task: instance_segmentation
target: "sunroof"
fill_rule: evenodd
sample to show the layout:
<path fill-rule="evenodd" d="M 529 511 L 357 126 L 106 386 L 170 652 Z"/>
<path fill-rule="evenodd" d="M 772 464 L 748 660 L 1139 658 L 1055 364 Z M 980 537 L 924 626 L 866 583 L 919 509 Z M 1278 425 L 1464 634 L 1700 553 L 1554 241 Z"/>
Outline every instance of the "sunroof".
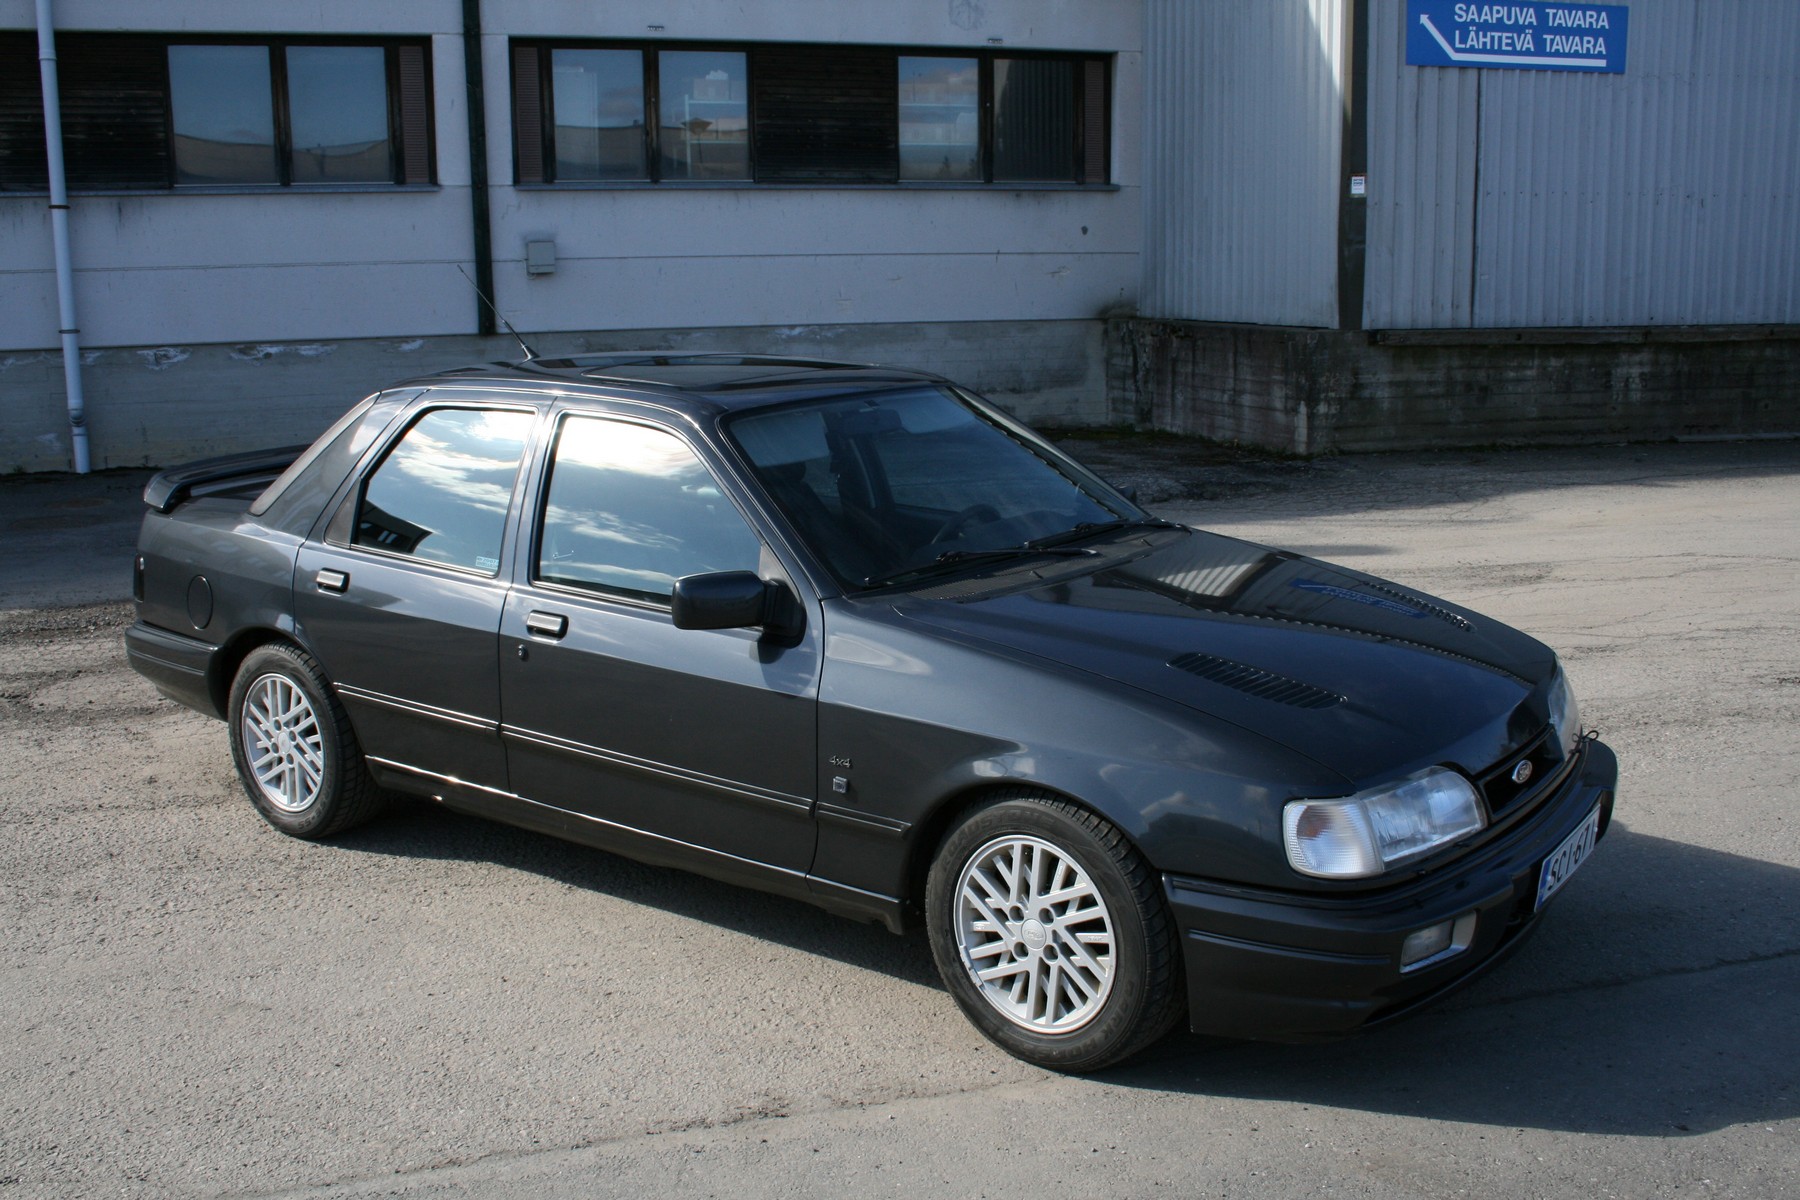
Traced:
<path fill-rule="evenodd" d="M 614 375 L 623 370 L 653 368 L 658 370 L 683 369 L 756 368 L 780 370 L 835 369 L 854 368 L 861 365 L 795 357 L 709 353 L 645 354 L 640 353 L 581 357 L 565 360 L 569 369 L 577 369 L 590 376 Z"/>

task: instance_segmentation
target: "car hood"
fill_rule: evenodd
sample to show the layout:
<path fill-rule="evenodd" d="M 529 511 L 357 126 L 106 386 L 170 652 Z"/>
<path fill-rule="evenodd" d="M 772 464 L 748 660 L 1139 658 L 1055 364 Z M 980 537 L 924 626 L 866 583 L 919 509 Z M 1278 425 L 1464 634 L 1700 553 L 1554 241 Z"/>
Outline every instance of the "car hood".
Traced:
<path fill-rule="evenodd" d="M 1546 646 L 1508 626 L 1408 588 L 1314 559 L 1200 531 L 1157 536 L 1152 551 L 1124 560 L 1103 551 L 1097 570 L 1083 561 L 915 592 L 896 605 L 900 615 L 953 636 L 1029 654 L 1159 695 L 1278 742 L 1336 771 L 1354 786 L 1366 786 L 1425 765 L 1448 762 L 1476 774 L 1534 736 L 1547 723 L 1547 690 L 1557 660 Z"/>

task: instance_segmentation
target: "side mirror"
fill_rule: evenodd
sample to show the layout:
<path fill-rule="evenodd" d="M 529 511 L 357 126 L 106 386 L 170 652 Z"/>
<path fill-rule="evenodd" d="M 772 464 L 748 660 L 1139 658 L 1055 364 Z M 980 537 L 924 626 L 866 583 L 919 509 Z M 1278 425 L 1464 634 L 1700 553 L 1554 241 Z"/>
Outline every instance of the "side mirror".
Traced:
<path fill-rule="evenodd" d="M 734 571 L 691 575 L 675 580 L 671 596 L 673 624 L 680 629 L 711 630 L 768 626 L 775 605 L 778 585 L 768 583 L 751 571 Z"/>
<path fill-rule="evenodd" d="M 789 608 L 797 608 L 784 584 L 767 582 L 747 570 L 718 570 L 705 576 L 684 576 L 676 581 L 669 602 L 677 630 L 750 630 L 761 628 L 777 635 L 788 635 L 793 618 Z"/>

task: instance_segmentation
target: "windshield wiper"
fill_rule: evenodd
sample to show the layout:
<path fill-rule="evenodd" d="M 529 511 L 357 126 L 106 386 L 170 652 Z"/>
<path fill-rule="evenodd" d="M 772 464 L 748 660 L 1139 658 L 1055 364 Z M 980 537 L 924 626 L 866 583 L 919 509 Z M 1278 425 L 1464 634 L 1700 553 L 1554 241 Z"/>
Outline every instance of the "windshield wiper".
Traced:
<path fill-rule="evenodd" d="M 945 551 L 928 562 L 903 569 L 885 576 L 864 578 L 861 582 L 867 588 L 887 586 L 933 575 L 944 571 L 978 563 L 998 562 L 1031 557 L 1082 557 L 1094 555 L 1098 552 L 1085 548 L 1025 543 L 1016 546 L 982 550 L 957 549 Z"/>
<path fill-rule="evenodd" d="M 1123 518 L 1102 522 L 1082 522 L 1067 530 L 1032 539 L 1022 544 L 1021 549 L 1040 550 L 1055 548 L 1071 541 L 1101 534 L 1136 528 L 1159 529 L 1177 529 L 1182 528 L 1179 524 L 1159 518 L 1150 517 L 1146 518 Z"/>

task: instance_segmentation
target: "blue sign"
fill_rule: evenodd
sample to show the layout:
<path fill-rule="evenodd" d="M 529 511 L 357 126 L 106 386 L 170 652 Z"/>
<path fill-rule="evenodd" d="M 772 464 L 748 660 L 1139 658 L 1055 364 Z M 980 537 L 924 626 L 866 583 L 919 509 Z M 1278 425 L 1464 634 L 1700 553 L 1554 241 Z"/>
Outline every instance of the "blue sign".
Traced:
<path fill-rule="evenodd" d="M 1497 3 L 1468 0 L 1409 0 L 1406 63 L 1419 66 L 1529 69 L 1625 73 L 1628 8 L 1622 5 L 1528 2 Z"/>

